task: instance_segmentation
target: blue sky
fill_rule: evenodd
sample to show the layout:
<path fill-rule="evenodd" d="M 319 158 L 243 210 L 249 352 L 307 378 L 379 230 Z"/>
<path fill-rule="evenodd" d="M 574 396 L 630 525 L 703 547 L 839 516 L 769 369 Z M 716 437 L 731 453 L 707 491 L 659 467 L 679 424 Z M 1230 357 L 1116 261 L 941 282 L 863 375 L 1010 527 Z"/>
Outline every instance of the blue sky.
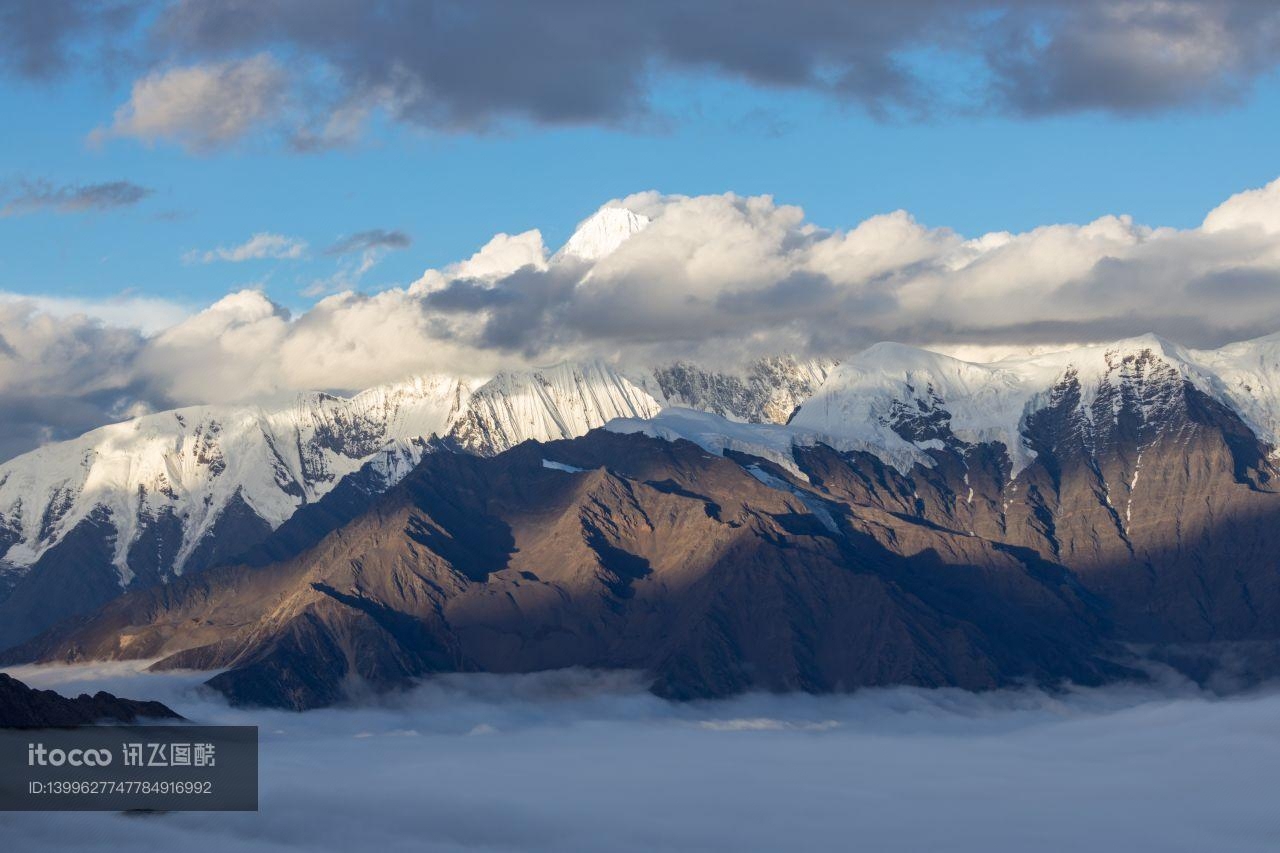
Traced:
<path fill-rule="evenodd" d="M 540 228 L 552 248 L 564 240 L 577 222 L 606 200 L 635 192 L 772 194 L 781 202 L 803 206 L 810 221 L 827 228 L 847 228 L 876 213 L 905 209 L 926 225 L 950 227 L 967 236 L 1058 222 L 1083 223 L 1105 213 L 1128 213 L 1141 223 L 1191 228 L 1232 192 L 1264 184 L 1280 173 L 1273 143 L 1280 131 L 1280 81 L 1273 71 L 1259 76 L 1237 100 L 1220 104 L 1193 104 L 1136 116 L 1100 109 L 1036 116 L 960 113 L 876 119 L 862 107 L 816 91 L 759 86 L 708 74 L 658 74 L 648 93 L 653 115 L 620 127 L 588 122 L 563 127 L 517 117 L 481 131 L 426 127 L 378 116 L 354 144 L 301 154 L 270 133 L 252 133 L 214 150 L 190 151 L 169 138 L 89 140 L 129 98 L 132 77 L 85 66 L 53 79 L 7 78 L 0 85 L 0 111 L 14 119 L 0 139 L 0 182 L 44 180 L 59 186 L 126 180 L 155 191 L 131 207 L 71 214 L 46 209 L 0 218 L 0 291 L 101 299 L 124 293 L 158 296 L 195 307 L 244 286 L 259 287 L 280 303 L 299 310 L 313 300 L 302 291 L 340 271 L 343 262 L 321 251 L 342 236 L 374 228 L 401 229 L 414 240 L 410 249 L 389 253 L 353 286 L 369 291 L 414 280 L 424 270 L 468 256 L 495 233 Z M 183 262 L 184 253 L 240 244 L 257 232 L 271 232 L 307 240 L 311 248 L 303 260 L 204 264 Z"/>

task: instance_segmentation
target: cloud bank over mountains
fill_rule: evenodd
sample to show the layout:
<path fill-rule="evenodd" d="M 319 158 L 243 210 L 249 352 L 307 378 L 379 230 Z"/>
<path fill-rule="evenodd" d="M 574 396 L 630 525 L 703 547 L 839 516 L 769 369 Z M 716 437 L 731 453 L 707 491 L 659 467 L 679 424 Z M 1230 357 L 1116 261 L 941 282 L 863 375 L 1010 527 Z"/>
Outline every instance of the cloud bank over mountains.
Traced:
<path fill-rule="evenodd" d="M 719 365 L 778 351 L 842 358 L 882 339 L 925 345 L 1032 346 L 1099 341 L 1153 331 L 1194 347 L 1280 332 L 1280 185 L 1280 181 L 1232 196 L 1209 213 L 1200 227 L 1184 230 L 1146 226 L 1123 216 L 966 238 L 949 229 L 924 225 L 902 210 L 875 216 L 848 230 L 829 230 L 807 221 L 802 209 L 764 196 L 638 194 L 610 202 L 582 224 L 566 249 L 552 253 L 537 230 L 495 237 L 468 259 L 425 272 L 416 282 L 371 294 L 348 290 L 325 297 L 295 316 L 257 290 L 238 291 L 193 314 L 159 304 L 137 305 L 131 322 L 116 305 L 55 304 L 10 294 L 0 301 L 0 397 L 9 413 L 55 408 L 34 401 L 76 401 L 35 432 L 9 424 L 7 455 L 40 439 L 65 436 L 138 408 L 265 399 L 308 389 L 349 391 L 427 371 L 480 377 L 500 369 L 590 356 L 649 362 L 688 358 Z M 406 234 L 371 232 L 354 235 L 329 250 L 363 255 L 408 244 Z M 248 245 L 213 251 L 207 260 L 251 252 Z M 257 249 L 297 248 L 259 234 Z"/>

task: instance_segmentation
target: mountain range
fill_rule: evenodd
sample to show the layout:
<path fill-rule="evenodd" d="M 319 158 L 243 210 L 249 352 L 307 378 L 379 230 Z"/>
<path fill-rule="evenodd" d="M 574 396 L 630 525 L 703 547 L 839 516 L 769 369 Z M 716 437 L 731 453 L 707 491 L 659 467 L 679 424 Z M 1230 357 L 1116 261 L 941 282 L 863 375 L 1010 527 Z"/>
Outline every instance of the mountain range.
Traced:
<path fill-rule="evenodd" d="M 198 406 L 152 414 L 97 429 L 69 442 L 50 444 L 0 465 L 0 647 L 17 642 L 69 615 L 93 609 L 124 590 L 144 588 L 234 558 L 260 543 L 301 507 L 311 505 L 346 480 L 348 491 L 380 492 L 399 480 L 436 446 L 491 456 L 527 440 L 544 441 L 581 435 L 616 418 L 652 417 L 666 404 L 682 403 L 746 421 L 784 419 L 825 377 L 832 362 L 781 358 L 760 360 L 735 373 L 712 372 L 684 362 L 626 372 L 602 362 L 561 365 L 542 370 L 503 373 L 486 379 L 430 375 L 370 389 L 348 399 L 321 393 L 303 395 L 279 407 Z"/>
<path fill-rule="evenodd" d="M 1186 662 L 1206 649 L 1249 649 L 1257 667 L 1271 667 L 1280 630 L 1280 481 L 1275 463 L 1280 414 L 1280 335 L 1201 352 L 1149 336 L 981 364 L 898 344 L 880 344 L 835 364 L 781 356 L 725 372 L 682 363 L 638 370 L 596 362 L 468 380 L 427 377 L 343 399 L 312 394 L 283 409 L 193 409 L 149 415 L 0 465 L 0 497 L 9 581 L 1 609 L 9 660 L 160 659 L 156 666 L 218 670 L 210 683 L 237 702 L 309 709 L 445 671 L 522 672 L 570 666 L 642 669 L 660 694 L 689 699 L 753 689 L 823 691 L 901 683 L 981 689 L 1029 681 L 1094 683 L 1137 675 L 1148 658 Z"/>

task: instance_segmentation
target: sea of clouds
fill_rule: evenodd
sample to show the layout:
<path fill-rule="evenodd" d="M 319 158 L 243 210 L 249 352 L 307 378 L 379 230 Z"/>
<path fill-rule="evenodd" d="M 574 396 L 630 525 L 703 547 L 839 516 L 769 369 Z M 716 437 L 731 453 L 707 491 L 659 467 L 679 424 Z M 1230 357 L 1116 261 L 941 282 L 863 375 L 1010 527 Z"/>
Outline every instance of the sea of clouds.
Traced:
<path fill-rule="evenodd" d="M 977 694 L 954 690 L 885 689 L 840 696 L 750 696 L 708 703 L 674 704 L 657 699 L 627 675 L 575 672 L 520 676 L 472 675 L 437 679 L 373 706 L 302 713 L 232 709 L 200 687 L 201 673 L 147 674 L 134 664 L 10 669 L 28 683 L 65 692 L 104 688 L 131 697 L 160 699 L 197 722 L 261 726 L 260 809 L 259 813 L 174 813 L 155 815 L 15 813 L 0 815 L 0 834 L 9 850 L 155 849 L 193 851 L 375 850 L 482 851 L 823 850 L 1076 851 L 1086 849 L 1139 851 L 1274 850 L 1280 838 L 1274 779 L 1280 760 L 1280 691 L 1262 689 L 1224 699 L 1175 682 L 1050 694 L 1028 689 Z"/>

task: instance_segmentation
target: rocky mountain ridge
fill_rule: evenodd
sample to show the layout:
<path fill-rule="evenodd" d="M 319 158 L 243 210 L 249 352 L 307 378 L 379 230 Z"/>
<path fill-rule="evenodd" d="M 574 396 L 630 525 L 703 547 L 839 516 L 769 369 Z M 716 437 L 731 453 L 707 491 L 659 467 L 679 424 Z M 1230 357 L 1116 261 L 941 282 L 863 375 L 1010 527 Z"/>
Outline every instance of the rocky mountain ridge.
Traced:
<path fill-rule="evenodd" d="M 127 588 L 144 587 L 222 562 L 257 545 L 301 508 L 315 503 L 345 478 L 358 477 L 364 490 L 376 493 L 400 480 L 440 438 L 449 446 L 484 455 L 501 452 L 523 441 L 574 437 L 616 418 L 653 417 L 663 406 L 665 390 L 656 370 L 623 371 L 601 361 L 503 373 L 486 381 L 430 375 L 365 391 L 350 398 L 308 393 L 278 408 L 200 406 L 149 415 L 100 428 L 74 440 L 46 446 L 0 465 L 0 646 L 15 642 L 67 615 L 92 609 Z M 702 403 L 758 419 L 770 417 L 772 398 L 756 372 L 745 379 L 701 370 L 697 374 L 713 391 L 700 397 Z M 775 358 L 768 365 L 785 400 L 814 387 L 826 364 Z M 757 396 L 721 402 L 714 389 L 745 387 L 749 381 Z M 686 376 L 699 369 L 685 365 Z"/>
<path fill-rule="evenodd" d="M 824 691 L 896 683 L 984 688 L 1027 681 L 1095 683 L 1137 672 L 1136 650 L 1261 649 L 1262 674 L 1274 674 L 1280 637 L 1280 484 L 1267 422 L 1241 402 L 1266 400 L 1276 368 L 1269 340 L 1254 343 L 1240 360 L 1213 360 L 1153 338 L 979 366 L 907 348 L 879 347 L 843 363 L 786 424 L 753 424 L 676 406 L 558 442 L 526 442 L 493 457 L 433 451 L 397 487 L 344 508 L 331 527 L 277 548 L 267 560 L 222 567 L 121 597 L 87 620 L 49 633 L 11 653 L 13 659 L 72 660 L 161 657 L 160 666 L 227 670 L 210 682 L 237 702 L 308 708 L 345 700 L 352 683 L 383 688 L 441 671 L 532 671 L 569 665 L 646 670 L 664 696 L 715 696 L 748 689 Z"/>
<path fill-rule="evenodd" d="M 4 673 L 0 673 L 0 728 L 55 728 L 88 725 L 104 722 L 134 723 L 142 719 L 161 721 L 176 721 L 182 719 L 177 713 L 160 702 L 123 699 L 102 691 L 92 695 L 82 694 L 76 697 L 65 697 L 51 690 L 37 690 Z"/>

